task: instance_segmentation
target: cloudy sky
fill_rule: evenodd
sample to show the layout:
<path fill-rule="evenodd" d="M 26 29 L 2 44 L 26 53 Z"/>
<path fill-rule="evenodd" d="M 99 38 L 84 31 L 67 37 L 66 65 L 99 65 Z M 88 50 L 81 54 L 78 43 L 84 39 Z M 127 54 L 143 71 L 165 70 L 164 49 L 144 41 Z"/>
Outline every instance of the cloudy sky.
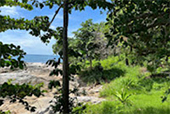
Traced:
<path fill-rule="evenodd" d="M 5 43 L 12 43 L 18 45 L 20 45 L 24 51 L 28 54 L 36 54 L 47 55 L 51 55 L 53 54 L 52 50 L 52 46 L 55 42 L 55 40 L 53 38 L 48 45 L 44 44 L 38 37 L 34 37 L 29 34 L 28 31 L 20 30 L 8 30 L 8 31 L 1 33 L 0 34 L 0 41 L 4 42 Z M 104 14 L 100 14 L 101 9 L 93 10 L 87 6 L 85 10 L 86 11 L 72 11 L 72 12 L 69 16 L 69 25 L 68 34 L 71 38 L 73 36 L 72 32 L 77 30 L 80 26 L 80 24 L 88 19 L 92 18 L 94 23 L 98 23 L 102 21 L 105 21 L 106 16 L 106 12 L 102 10 Z M 50 9 L 47 7 L 42 9 L 34 8 L 34 10 L 30 11 L 28 11 L 22 8 L 18 7 L 10 7 L 4 6 L 6 7 L 1 7 L 0 10 L 1 10 L 0 15 L 9 15 L 14 18 L 20 18 L 33 19 L 35 15 L 36 16 L 48 16 L 51 18 L 52 18 L 57 7 L 52 8 L 54 9 Z M 61 10 L 57 16 L 55 20 L 51 26 L 53 28 L 55 28 L 59 26 L 62 26 L 63 18 L 63 11 Z"/>

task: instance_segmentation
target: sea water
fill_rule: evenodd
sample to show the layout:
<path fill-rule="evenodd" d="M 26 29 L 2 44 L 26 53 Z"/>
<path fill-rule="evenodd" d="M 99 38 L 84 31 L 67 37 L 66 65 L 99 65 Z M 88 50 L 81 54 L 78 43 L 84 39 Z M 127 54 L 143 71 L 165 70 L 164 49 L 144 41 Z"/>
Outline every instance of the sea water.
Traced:
<path fill-rule="evenodd" d="M 58 58 L 58 56 L 56 55 L 38 55 L 32 54 L 29 54 L 25 55 L 23 59 L 25 62 L 32 63 L 36 62 L 41 63 L 46 63 L 48 60 L 56 58 L 57 60 Z"/>

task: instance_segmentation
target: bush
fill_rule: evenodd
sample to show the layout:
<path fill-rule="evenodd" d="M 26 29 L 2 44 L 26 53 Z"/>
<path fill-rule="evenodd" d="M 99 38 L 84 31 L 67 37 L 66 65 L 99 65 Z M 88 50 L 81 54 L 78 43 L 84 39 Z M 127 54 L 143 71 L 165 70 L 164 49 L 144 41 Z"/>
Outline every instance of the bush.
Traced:
<path fill-rule="evenodd" d="M 110 57 L 106 59 L 101 61 L 95 61 L 94 59 L 92 67 L 93 65 L 93 67 L 94 68 L 90 69 L 88 64 L 86 64 L 85 69 L 80 72 L 79 75 L 81 79 L 85 82 L 90 84 L 92 83 L 96 83 L 109 82 L 117 77 L 124 76 L 125 72 L 125 70 L 120 67 L 124 65 L 122 61 L 121 60 L 120 62 L 118 57 Z"/>

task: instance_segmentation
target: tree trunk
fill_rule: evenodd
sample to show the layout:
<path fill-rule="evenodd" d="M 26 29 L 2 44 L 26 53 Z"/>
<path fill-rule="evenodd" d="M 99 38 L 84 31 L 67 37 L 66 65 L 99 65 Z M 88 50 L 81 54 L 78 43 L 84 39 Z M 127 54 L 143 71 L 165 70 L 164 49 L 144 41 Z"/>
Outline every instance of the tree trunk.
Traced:
<path fill-rule="evenodd" d="M 68 0 L 64 0 L 64 8 L 63 13 L 64 15 L 63 20 L 64 18 L 63 27 L 63 87 L 62 85 L 63 89 L 62 87 L 63 104 L 63 114 L 68 114 L 69 112 L 69 75 L 68 70 L 69 72 L 68 57 L 68 42 L 67 37 L 68 21 Z"/>
<path fill-rule="evenodd" d="M 168 62 L 168 57 L 170 56 L 166 56 L 166 57 L 165 61 Z"/>
<path fill-rule="evenodd" d="M 90 71 L 92 68 L 92 59 L 90 58 L 89 62 L 90 60 Z"/>
<path fill-rule="evenodd" d="M 125 60 L 127 66 L 129 66 L 129 61 L 127 57 Z"/>

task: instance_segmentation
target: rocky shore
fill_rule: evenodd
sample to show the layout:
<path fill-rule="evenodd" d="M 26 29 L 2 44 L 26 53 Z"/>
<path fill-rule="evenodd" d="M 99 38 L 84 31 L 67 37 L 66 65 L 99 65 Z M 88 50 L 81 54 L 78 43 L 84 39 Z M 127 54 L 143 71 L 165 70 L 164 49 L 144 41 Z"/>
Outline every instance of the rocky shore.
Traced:
<path fill-rule="evenodd" d="M 11 70 L 8 68 L 0 68 L 0 84 L 1 84 L 11 79 L 13 80 L 12 83 L 20 83 L 18 84 L 28 83 L 35 84 L 42 83 L 43 81 L 44 85 L 43 89 L 46 89 L 48 92 L 44 94 L 45 95 L 38 98 L 34 96 L 30 97 L 26 97 L 25 100 L 27 100 L 29 102 L 31 106 L 35 106 L 36 108 L 36 112 L 32 113 L 28 111 L 24 108 L 24 106 L 19 103 L 10 103 L 9 100 L 10 99 L 6 99 L 4 104 L 0 107 L 0 110 L 9 110 L 13 113 L 11 114 L 48 114 L 52 113 L 52 111 L 50 107 L 50 101 L 53 100 L 54 94 L 56 91 L 56 89 L 50 90 L 48 90 L 48 84 L 50 81 L 51 80 L 62 80 L 62 76 L 49 76 L 49 74 L 53 69 L 53 68 L 42 63 L 27 63 L 26 65 L 27 67 L 23 70 L 18 69 L 12 70 Z M 70 87 L 71 89 L 76 86 L 79 90 L 81 93 L 81 91 L 85 91 L 86 93 L 86 95 L 76 96 L 69 96 L 72 97 L 77 97 L 78 101 L 78 102 L 82 102 L 84 103 L 86 102 L 99 103 L 105 99 L 103 99 L 98 97 L 99 95 L 99 91 L 102 87 L 102 85 L 98 85 L 94 87 L 90 86 L 81 86 L 84 85 L 79 82 L 81 82 L 77 76 L 75 76 L 75 80 L 70 82 Z M 60 66 L 59 66 L 60 68 L 62 67 Z"/>

